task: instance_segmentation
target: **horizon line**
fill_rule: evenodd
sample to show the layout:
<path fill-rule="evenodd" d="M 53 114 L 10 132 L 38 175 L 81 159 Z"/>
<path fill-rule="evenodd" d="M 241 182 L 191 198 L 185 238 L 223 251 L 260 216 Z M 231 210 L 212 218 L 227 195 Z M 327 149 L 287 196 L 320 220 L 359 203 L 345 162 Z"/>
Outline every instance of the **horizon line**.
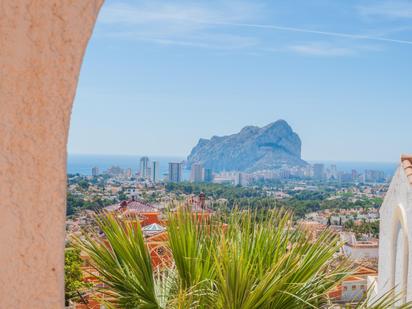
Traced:
<path fill-rule="evenodd" d="M 144 154 L 130 154 L 108 153 L 83 153 L 67 152 L 68 157 L 72 155 L 87 156 L 114 156 L 137 157 L 141 157 L 145 156 L 149 157 L 172 158 L 182 158 L 186 159 L 188 155 L 166 155 Z M 377 163 L 394 164 L 398 164 L 398 161 L 377 161 L 355 160 L 333 159 L 301 159 L 307 162 L 316 163 L 331 163 L 335 162 L 350 163 Z"/>

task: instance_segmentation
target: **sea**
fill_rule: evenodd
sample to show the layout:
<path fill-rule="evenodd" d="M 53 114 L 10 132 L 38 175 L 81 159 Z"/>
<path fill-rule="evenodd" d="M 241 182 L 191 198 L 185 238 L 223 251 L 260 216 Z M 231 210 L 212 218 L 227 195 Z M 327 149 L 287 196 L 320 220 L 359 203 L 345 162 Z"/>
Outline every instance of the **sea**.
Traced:
<path fill-rule="evenodd" d="M 139 164 L 141 155 L 118 155 L 68 154 L 67 173 L 72 174 L 91 175 L 93 167 L 98 167 L 101 172 L 103 172 L 112 166 L 118 166 L 123 169 L 131 168 L 133 172 L 137 172 L 139 168 Z M 331 165 L 336 165 L 338 170 L 344 172 L 350 172 L 355 169 L 359 172 L 363 172 L 366 170 L 376 170 L 383 171 L 388 178 L 393 175 L 397 167 L 398 163 L 392 162 L 369 162 L 323 161 L 309 161 L 309 163 L 324 163 L 326 168 Z M 171 156 L 149 156 L 150 161 L 159 161 L 159 169 L 160 175 L 164 175 L 168 173 L 168 162 L 181 162 L 185 160 L 185 157 Z M 190 171 L 184 169 L 184 180 L 189 178 Z"/>
<path fill-rule="evenodd" d="M 137 156 L 129 155 L 110 155 L 78 154 L 68 154 L 67 171 L 68 174 L 78 174 L 88 176 L 92 174 L 92 167 L 98 167 L 100 172 L 103 172 L 107 170 L 112 166 L 118 166 L 123 169 L 131 168 L 133 173 L 137 172 L 139 170 L 140 158 L 143 156 L 135 155 Z M 159 174 L 162 176 L 168 173 L 168 162 L 181 162 L 185 160 L 185 157 L 169 156 L 149 156 L 150 161 L 159 161 Z M 184 179 L 188 179 L 189 171 L 185 170 L 184 169 L 183 174 Z"/>

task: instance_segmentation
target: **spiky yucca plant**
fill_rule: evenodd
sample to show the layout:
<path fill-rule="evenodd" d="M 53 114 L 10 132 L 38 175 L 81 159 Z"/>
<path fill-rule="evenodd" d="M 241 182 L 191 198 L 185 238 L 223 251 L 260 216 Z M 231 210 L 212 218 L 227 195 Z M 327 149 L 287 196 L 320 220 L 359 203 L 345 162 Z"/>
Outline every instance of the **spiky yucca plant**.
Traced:
<path fill-rule="evenodd" d="M 234 211 L 227 215 L 204 216 L 194 215 L 185 207 L 180 207 L 178 211 L 168 213 L 168 247 L 173 257 L 173 265 L 159 269 L 153 269 L 149 252 L 139 225 L 123 222 L 110 214 L 100 214 L 97 218 L 97 223 L 106 236 L 106 242 L 93 232 L 76 241 L 78 246 L 90 256 L 93 265 L 100 274 L 98 278 L 105 285 L 100 291 L 105 294 L 104 303 L 110 308 L 213 308 L 251 309 L 256 308 L 326 308 L 330 306 L 328 292 L 341 282 L 350 272 L 351 266 L 347 260 L 334 258 L 341 245 L 337 236 L 327 230 L 314 242 L 309 242 L 306 233 L 292 227 L 292 213 L 282 210 L 269 210 L 264 216 L 253 211 Z M 396 301 L 396 296 L 386 295 L 369 308 L 381 308 Z M 366 302 L 358 304 L 356 308 L 367 308 Z M 404 308 L 412 308 L 408 303 Z"/>

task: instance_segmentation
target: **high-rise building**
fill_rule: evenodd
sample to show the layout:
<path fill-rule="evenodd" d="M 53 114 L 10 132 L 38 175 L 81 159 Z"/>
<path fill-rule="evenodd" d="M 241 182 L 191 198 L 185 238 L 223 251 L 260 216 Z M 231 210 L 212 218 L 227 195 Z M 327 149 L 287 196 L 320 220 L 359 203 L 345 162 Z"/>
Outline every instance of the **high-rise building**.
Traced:
<path fill-rule="evenodd" d="M 191 181 L 196 183 L 201 182 L 203 182 L 204 177 L 203 176 L 203 168 L 202 164 L 196 163 L 194 164 L 192 164 L 191 171 Z"/>
<path fill-rule="evenodd" d="M 357 170 L 353 169 L 352 170 L 351 174 L 352 176 L 352 181 L 354 181 L 354 182 L 359 180 L 359 176 Z"/>
<path fill-rule="evenodd" d="M 118 177 L 116 176 L 120 176 L 124 173 L 123 169 L 122 169 L 118 166 L 111 166 L 107 171 L 106 173 L 111 176 Z"/>
<path fill-rule="evenodd" d="M 238 173 L 235 173 L 235 177 L 234 184 L 236 186 L 242 186 L 246 183 L 245 182 L 244 174 L 240 172 L 236 172 Z"/>
<path fill-rule="evenodd" d="M 339 179 L 338 178 L 338 172 L 337 167 L 334 163 L 332 166 L 331 164 L 330 171 L 330 175 L 329 175 L 330 177 L 328 178 L 335 180 Z"/>
<path fill-rule="evenodd" d="M 339 180 L 340 182 L 347 183 L 352 182 L 352 173 L 347 173 L 341 172 L 339 176 Z"/>
<path fill-rule="evenodd" d="M 140 170 L 139 168 L 140 173 L 140 177 L 144 179 L 146 179 L 151 175 L 148 175 L 149 159 L 149 158 L 145 156 L 140 159 Z"/>
<path fill-rule="evenodd" d="M 207 168 L 204 168 L 203 172 L 204 180 L 204 181 L 209 183 L 213 181 L 213 177 L 212 170 Z"/>
<path fill-rule="evenodd" d="M 159 180 L 159 163 L 158 161 L 154 161 L 152 162 L 151 175 L 151 179 L 153 183 L 157 183 Z"/>
<path fill-rule="evenodd" d="M 183 163 L 176 162 L 173 162 L 169 163 L 169 171 L 168 178 L 169 182 L 181 182 L 182 180 L 182 169 Z"/>
<path fill-rule="evenodd" d="M 369 182 L 373 183 L 378 182 L 384 182 L 385 180 L 385 174 L 383 171 L 373 170 L 365 170 L 365 182 Z"/>
<path fill-rule="evenodd" d="M 98 176 L 99 174 L 99 169 L 96 165 L 96 167 L 93 167 L 92 170 L 92 176 Z"/>
<path fill-rule="evenodd" d="M 132 169 L 131 168 L 127 168 L 125 171 L 125 177 L 129 178 L 132 177 Z"/>
<path fill-rule="evenodd" d="M 318 180 L 322 180 L 324 177 L 324 164 L 314 164 L 313 167 L 313 174 L 314 178 Z"/>

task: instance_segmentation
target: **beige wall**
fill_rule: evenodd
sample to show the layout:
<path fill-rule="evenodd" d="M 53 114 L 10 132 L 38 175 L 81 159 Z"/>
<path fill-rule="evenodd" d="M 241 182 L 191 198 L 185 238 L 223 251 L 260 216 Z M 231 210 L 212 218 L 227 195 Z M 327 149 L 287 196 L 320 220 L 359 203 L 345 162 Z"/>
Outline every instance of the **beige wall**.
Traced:
<path fill-rule="evenodd" d="M 85 49 L 103 0 L 0 0 L 0 309 L 36 308 L 43 309 L 63 307 L 64 293 L 64 274 L 63 270 L 64 256 L 64 235 L 66 184 L 66 147 L 71 108 L 76 89 L 79 71 Z"/>

